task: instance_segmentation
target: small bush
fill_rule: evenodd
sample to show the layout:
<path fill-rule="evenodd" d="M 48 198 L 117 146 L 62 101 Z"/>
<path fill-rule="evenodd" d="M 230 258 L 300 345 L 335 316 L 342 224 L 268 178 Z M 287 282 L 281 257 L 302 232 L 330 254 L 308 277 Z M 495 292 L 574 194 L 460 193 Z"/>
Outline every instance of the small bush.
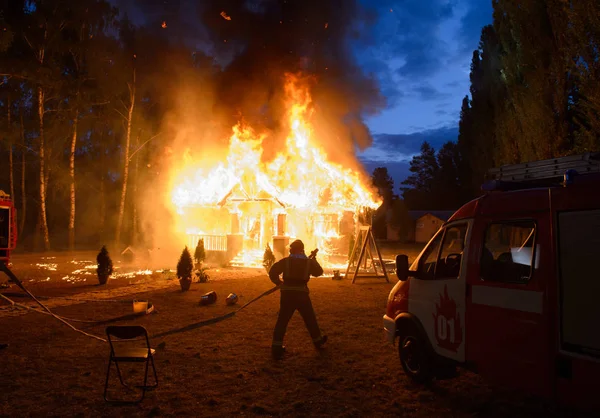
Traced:
<path fill-rule="evenodd" d="M 263 263 L 262 263 L 267 272 L 268 273 L 275 262 L 276 260 L 274 255 L 269 245 L 270 244 L 267 244 L 263 257 Z"/>
<path fill-rule="evenodd" d="M 181 255 L 177 264 L 177 277 L 180 279 L 189 279 L 192 277 L 193 267 L 193 263 L 191 255 L 189 250 L 186 245 Z"/>
<path fill-rule="evenodd" d="M 199 240 L 195 249 L 194 255 L 194 259 L 197 264 L 201 264 L 205 260 L 206 256 L 203 239 L 199 239 Z"/>
<path fill-rule="evenodd" d="M 205 267 L 199 267 L 195 272 L 196 278 L 197 276 L 198 283 L 205 283 L 209 281 L 209 275 L 205 271 L 209 269 Z"/>

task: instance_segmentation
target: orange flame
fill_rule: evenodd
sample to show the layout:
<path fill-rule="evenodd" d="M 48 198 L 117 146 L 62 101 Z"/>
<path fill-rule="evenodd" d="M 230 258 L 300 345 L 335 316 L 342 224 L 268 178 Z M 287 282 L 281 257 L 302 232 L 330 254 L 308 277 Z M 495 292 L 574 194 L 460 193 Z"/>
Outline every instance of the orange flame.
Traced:
<path fill-rule="evenodd" d="M 195 237 L 204 234 L 219 235 L 242 234 L 248 250 L 263 250 L 272 237 L 283 234 L 291 238 L 302 238 L 307 246 L 313 245 L 318 246 L 327 254 L 332 241 L 343 239 L 339 226 L 346 213 L 356 214 L 362 208 L 378 208 L 380 202 L 358 172 L 329 161 L 327 154 L 314 139 L 312 127 L 310 123 L 312 112 L 310 95 L 300 76 L 287 74 L 285 88 L 289 129 L 284 148 L 269 161 L 263 161 L 263 142 L 268 135 L 257 133 L 250 127 L 240 123 L 233 127 L 226 158 L 209 168 L 199 167 L 187 153 L 180 169 L 173 173 L 171 200 L 179 216 L 179 229 Z M 286 214 L 285 226 L 277 224 L 277 215 Z M 196 245 L 191 238 L 189 244 Z"/>

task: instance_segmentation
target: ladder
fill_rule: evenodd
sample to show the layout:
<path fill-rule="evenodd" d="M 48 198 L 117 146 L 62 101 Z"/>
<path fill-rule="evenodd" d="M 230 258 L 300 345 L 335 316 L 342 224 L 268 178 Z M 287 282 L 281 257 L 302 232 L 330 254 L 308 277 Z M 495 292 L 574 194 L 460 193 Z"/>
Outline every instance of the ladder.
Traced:
<path fill-rule="evenodd" d="M 543 180 L 552 180 L 550 179 L 562 180 L 568 170 L 574 170 L 580 175 L 594 173 L 600 173 L 600 152 L 592 152 L 583 154 L 543 160 L 518 164 L 506 165 L 488 170 L 486 177 L 487 181 L 520 182 Z"/>

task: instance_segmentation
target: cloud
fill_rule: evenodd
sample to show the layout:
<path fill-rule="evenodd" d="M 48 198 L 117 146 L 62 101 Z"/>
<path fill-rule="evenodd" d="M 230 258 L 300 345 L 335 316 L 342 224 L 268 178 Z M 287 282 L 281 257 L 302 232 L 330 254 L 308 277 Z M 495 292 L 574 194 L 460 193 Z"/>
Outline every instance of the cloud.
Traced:
<path fill-rule="evenodd" d="M 366 161 L 385 162 L 403 160 L 410 160 L 412 156 L 419 153 L 421 145 L 424 141 L 428 141 L 435 149 L 439 149 L 445 142 L 452 141 L 456 141 L 458 137 L 458 124 L 434 129 L 425 130 L 408 134 L 375 134 L 373 146 L 361 153 L 361 160 Z"/>
<path fill-rule="evenodd" d="M 445 42 L 439 35 L 439 30 L 442 23 L 452 18 L 454 14 L 454 1 L 444 0 L 432 0 L 427 2 L 420 0 L 406 0 L 400 1 L 388 2 L 393 12 L 383 14 L 382 19 L 387 21 L 383 28 L 378 27 L 374 29 L 380 31 L 380 41 L 386 46 L 390 56 L 402 57 L 405 63 L 397 69 L 397 74 L 403 77 L 424 76 L 435 74 L 442 66 L 443 60 L 446 53 Z"/>
<path fill-rule="evenodd" d="M 374 135 L 374 142 L 372 146 L 358 155 L 365 168 L 371 174 L 376 167 L 386 167 L 391 176 L 394 180 L 396 186 L 399 186 L 403 180 L 410 175 L 409 167 L 412 157 L 420 152 L 420 148 L 423 141 L 428 141 L 437 151 L 445 143 L 449 141 L 456 141 L 458 137 L 458 124 L 434 129 L 426 130 L 409 134 L 378 134 Z"/>
<path fill-rule="evenodd" d="M 458 36 L 458 40 L 461 44 L 459 50 L 462 53 L 471 52 L 478 48 L 482 27 L 492 23 L 492 16 L 493 10 L 491 0 L 465 0 L 465 4 L 467 10 L 460 20 L 460 27 Z"/>
<path fill-rule="evenodd" d="M 420 99 L 426 101 L 439 100 L 445 98 L 451 97 L 450 93 L 441 92 L 430 84 L 426 82 L 414 88 L 413 91 L 417 93 Z"/>
<path fill-rule="evenodd" d="M 386 103 L 388 107 L 393 107 L 405 96 L 405 92 L 401 90 L 401 85 L 396 80 L 393 71 L 389 62 L 372 54 L 368 55 L 359 52 L 358 55 L 361 55 L 361 66 L 366 73 L 374 76 L 378 80 L 381 92 L 385 97 L 387 101 Z"/>

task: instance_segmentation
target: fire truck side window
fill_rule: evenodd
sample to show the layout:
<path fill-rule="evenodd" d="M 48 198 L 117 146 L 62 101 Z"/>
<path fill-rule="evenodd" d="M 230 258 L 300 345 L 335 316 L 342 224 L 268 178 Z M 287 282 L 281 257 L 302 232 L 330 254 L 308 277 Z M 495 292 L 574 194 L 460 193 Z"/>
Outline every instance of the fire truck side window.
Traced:
<path fill-rule="evenodd" d="M 435 269 L 441 241 L 442 241 L 443 233 L 438 233 L 434 240 L 429 244 L 425 251 L 420 260 L 418 269 L 419 271 L 419 278 L 424 279 L 433 279 L 435 276 Z"/>
<path fill-rule="evenodd" d="M 464 243 L 467 230 L 467 224 L 460 224 L 447 227 L 444 235 L 442 247 L 436 268 L 435 277 L 439 279 L 458 278 L 460 270 L 464 247 Z"/>
<path fill-rule="evenodd" d="M 534 259 L 534 248 L 536 228 L 534 221 L 514 221 L 514 222 L 491 223 L 486 230 L 480 263 L 481 269 L 481 277 L 485 280 L 494 281 L 523 283 L 529 281 L 533 273 L 532 264 L 538 265 L 539 260 Z"/>
<path fill-rule="evenodd" d="M 447 227 L 445 230 L 440 232 L 427 248 L 420 261 L 419 270 L 419 277 L 422 279 L 439 279 L 458 278 L 460 270 L 462 255 L 467 228 L 467 224 L 460 224 Z"/>

